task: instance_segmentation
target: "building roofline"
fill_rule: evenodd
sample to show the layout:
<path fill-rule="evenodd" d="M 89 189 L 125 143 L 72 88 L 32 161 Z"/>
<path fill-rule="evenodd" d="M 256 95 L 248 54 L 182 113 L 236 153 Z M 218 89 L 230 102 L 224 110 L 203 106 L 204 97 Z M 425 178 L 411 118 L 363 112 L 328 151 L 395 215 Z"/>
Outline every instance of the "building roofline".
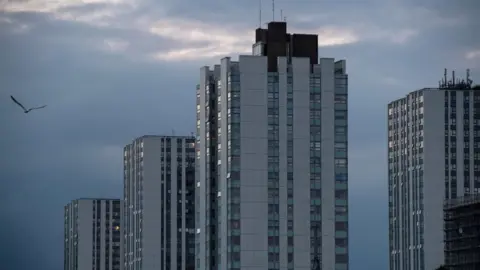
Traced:
<path fill-rule="evenodd" d="M 119 198 L 115 198 L 99 197 L 83 197 L 75 199 L 74 199 L 71 201 L 86 200 L 120 200 L 120 201 L 123 199 Z"/>
<path fill-rule="evenodd" d="M 449 199 L 444 201 L 444 209 L 451 209 L 475 204 L 480 203 L 480 194 L 471 194 L 470 196 L 466 196 L 453 199 Z"/>
<path fill-rule="evenodd" d="M 144 135 L 137 138 L 195 138 L 195 136 L 193 135 L 165 135 L 159 134 L 157 135 Z"/>
<path fill-rule="evenodd" d="M 133 144 L 135 141 L 147 138 L 165 138 L 184 139 L 195 139 L 196 137 L 196 136 L 192 131 L 191 135 L 163 135 L 159 134 L 153 135 L 143 135 L 135 138 L 131 140 L 131 142 L 125 145 L 124 148 L 128 146 Z"/>
<path fill-rule="evenodd" d="M 411 94 L 416 92 L 427 91 L 463 91 L 474 90 L 478 90 L 474 88 L 466 89 L 447 89 L 436 87 L 426 87 L 412 91 L 409 92 L 402 97 L 394 99 L 387 104 L 390 105 L 409 96 Z"/>

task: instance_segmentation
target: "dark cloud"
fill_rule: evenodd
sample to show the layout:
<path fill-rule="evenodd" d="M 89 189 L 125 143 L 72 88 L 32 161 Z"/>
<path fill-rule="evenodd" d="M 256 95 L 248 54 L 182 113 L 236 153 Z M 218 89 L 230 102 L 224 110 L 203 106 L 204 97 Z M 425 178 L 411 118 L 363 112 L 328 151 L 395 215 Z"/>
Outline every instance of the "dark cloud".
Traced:
<path fill-rule="evenodd" d="M 474 23 L 478 23 L 477 16 L 480 9 L 480 3 L 475 0 L 461 0 L 457 1 L 441 0 L 435 1 L 426 1 L 423 5 L 428 8 L 431 8 L 439 12 L 442 16 L 453 17 L 467 18 L 469 20 Z M 412 0 L 408 0 L 413 3 L 417 3 Z"/>
<path fill-rule="evenodd" d="M 16 219 L 12 219 L 9 215 L 10 220 L 6 220 L 4 215 L 2 215 L 2 225 L 0 225 L 1 232 L 0 234 L 2 242 L 2 248 L 0 248 L 0 260 L 3 264 L 4 269 L 32 269 L 32 265 L 35 269 L 44 270 L 48 270 L 48 266 L 38 254 L 25 254 L 25 246 L 31 246 L 36 232 L 38 228 L 36 224 L 23 223 Z M 18 258 L 20 253 L 28 256 L 28 259 L 16 259 L 12 260 L 12 258 Z M 37 246 L 36 250 L 41 251 L 42 249 Z M 41 226 L 42 230 L 45 226 Z M 39 268 L 34 267 L 39 265 Z"/>
<path fill-rule="evenodd" d="M 453 20 L 459 22 L 454 28 L 443 28 L 441 33 L 439 32 L 435 40 L 436 47 L 447 48 L 453 49 L 454 48 L 466 50 L 476 49 L 480 49 L 480 37 L 477 33 L 480 26 L 480 20 L 478 20 L 478 15 L 480 11 L 480 2 L 475 0 L 461 0 L 457 1 L 440 0 L 436 1 L 427 1 L 422 3 L 424 7 L 434 12 L 441 18 Z M 415 1 L 416 4 L 419 1 Z"/>
<path fill-rule="evenodd" d="M 200 66 L 220 62 L 209 59 L 184 62 L 156 62 L 146 58 L 153 52 L 182 47 L 182 42 L 168 40 L 148 34 L 147 22 L 173 17 L 192 19 L 227 27 L 256 27 L 258 23 L 258 1 L 216 1 L 167 1 L 163 4 L 143 4 L 110 21 L 112 27 L 98 27 L 87 23 L 55 20 L 47 14 L 17 13 L 4 15 L 12 19 L 12 23 L 0 22 L 0 122 L 4 128 L 0 129 L 0 212 L 3 221 L 0 225 L 0 260 L 5 269 L 61 270 L 63 260 L 63 205 L 76 197 L 122 197 L 122 147 L 135 137 L 145 134 L 170 134 L 173 128 L 177 134 L 188 134 L 195 129 L 195 92 Z M 327 24 L 345 27 L 365 23 L 365 30 L 372 25 L 389 34 L 350 45 L 320 48 L 320 56 L 347 59 L 350 84 L 350 201 L 351 269 L 384 270 L 388 264 L 385 107 L 388 102 L 418 88 L 435 86 L 445 67 L 462 70 L 475 63 L 464 58 L 467 51 L 480 46 L 472 31 L 479 21 L 471 19 L 478 6 L 474 0 L 457 5 L 441 0 L 421 3 L 402 1 L 381 2 L 377 1 L 299 1 L 276 1 L 277 9 L 282 9 L 296 29 L 314 29 Z M 8 99 L 12 93 L 27 105 L 49 104 L 46 109 L 26 115 Z M 402 44 L 387 40 L 403 29 L 419 30 L 419 35 Z M 124 53 L 109 52 L 103 45 L 105 40 L 127 41 L 129 46 Z M 70 8 L 61 12 L 85 13 L 109 7 L 104 5 Z M 264 1 L 264 20 L 271 18 L 270 1 Z M 472 65 L 472 78 L 480 82 L 480 70 Z M 22 24 L 30 26 L 26 33 L 12 31 Z"/>
<path fill-rule="evenodd" d="M 34 40 L 43 52 L 40 58 L 60 57 L 58 52 L 59 46 L 61 50 L 103 50 L 108 53 L 108 47 L 106 42 L 113 41 L 126 42 L 128 46 L 125 51 L 128 52 L 121 57 L 128 57 L 132 59 L 140 59 L 144 60 L 150 57 L 151 54 L 173 48 L 182 46 L 182 41 L 176 41 L 152 35 L 144 25 L 133 23 L 131 17 L 126 17 L 126 19 L 111 23 L 112 27 L 99 27 L 86 23 L 64 20 L 60 21 L 48 14 L 14 13 L 5 18 L 12 20 L 12 23 L 0 23 L 0 39 L 9 46 L 14 46 L 18 50 L 27 47 L 24 39 Z M 18 29 L 20 23 L 30 27 L 29 35 L 23 35 L 17 34 L 13 41 L 10 37 L 13 30 Z M 27 57 L 33 57 L 32 53 L 37 59 L 40 54 L 35 50 L 31 50 L 28 52 L 22 52 L 31 54 Z M 75 7 L 84 12 L 88 12 L 90 8 Z M 51 50 L 41 48 L 42 47 L 56 46 Z M 197 42 L 192 44 L 200 46 L 205 44 L 201 42 Z M 46 55 L 49 53 L 53 55 Z"/>
<path fill-rule="evenodd" d="M 268 0 L 227 1 L 213 0 L 209 0 L 198 2 L 193 2 L 185 1 L 180 3 L 174 0 L 166 0 L 163 5 L 163 9 L 168 11 L 168 15 L 174 17 L 178 16 L 182 17 L 197 18 L 211 22 L 216 23 L 220 21 L 228 21 L 233 24 L 237 23 L 255 27 L 258 26 L 259 20 L 260 3 L 261 1 L 262 21 L 265 23 L 273 19 L 272 5 L 272 1 Z M 383 1 L 372 0 L 356 1 L 347 0 L 345 1 L 323 1 L 301 0 L 291 1 L 285 0 L 283 1 L 275 0 L 275 20 L 280 19 L 280 12 L 289 19 L 296 19 L 308 17 L 315 15 L 317 22 L 324 18 L 331 18 L 336 14 L 348 12 L 350 10 L 357 12 L 361 12 L 368 9 L 371 10 L 377 9 L 371 4 L 379 4 Z"/>
<path fill-rule="evenodd" d="M 120 55 L 109 54 L 89 48 L 84 44 L 77 44 L 64 35 L 74 29 L 79 36 L 69 35 L 73 40 L 89 37 L 87 27 L 64 23 L 63 28 L 52 22 L 53 30 L 40 24 L 30 35 L 0 35 L 0 58 L 4 60 L 0 66 L 0 87 L 1 91 L 0 122 L 5 127 L 0 130 L 1 165 L 0 206 L 3 221 L 0 230 L 0 239 L 6 242 L 1 251 L 4 269 L 20 269 L 61 270 L 63 255 L 62 205 L 77 197 L 121 197 L 122 185 L 122 147 L 135 137 L 145 134 L 170 133 L 173 128 L 179 133 L 187 133 L 194 130 L 195 97 L 189 94 L 195 87 L 196 73 L 184 75 L 184 70 L 175 65 L 166 66 L 156 63 L 135 63 Z M 48 104 L 46 109 L 26 115 L 10 101 L 9 94 L 14 95 L 27 105 Z M 52 40 L 57 29 L 61 33 L 59 45 Z M 176 104 L 182 104 L 184 108 L 172 118 L 172 112 L 178 112 Z M 52 247 L 46 252 L 45 243 Z M 92 38 L 96 31 L 92 29 Z"/>

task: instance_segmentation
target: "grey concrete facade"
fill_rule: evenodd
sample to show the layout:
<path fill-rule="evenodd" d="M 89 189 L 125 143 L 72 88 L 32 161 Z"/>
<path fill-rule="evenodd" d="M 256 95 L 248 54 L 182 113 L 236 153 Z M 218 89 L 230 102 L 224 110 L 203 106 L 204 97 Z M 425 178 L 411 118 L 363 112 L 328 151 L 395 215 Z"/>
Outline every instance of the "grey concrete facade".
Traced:
<path fill-rule="evenodd" d="M 443 222 L 443 204 L 445 199 L 452 199 L 479 192 L 480 188 L 480 90 L 467 90 L 423 89 L 409 93 L 406 97 L 392 102 L 388 105 L 389 201 L 389 232 L 390 270 L 424 270 L 435 269 L 444 263 Z"/>
<path fill-rule="evenodd" d="M 204 67 L 200 69 L 200 83 L 197 87 L 197 134 L 196 269 L 301 270 L 311 270 L 316 257 L 324 270 L 348 270 L 348 137 L 347 112 L 348 86 L 345 61 L 335 61 L 331 58 L 320 58 L 320 64 L 311 66 L 309 58 L 293 57 L 278 57 L 278 72 L 268 72 L 267 56 L 240 55 L 237 62 L 227 57 L 211 69 Z"/>
<path fill-rule="evenodd" d="M 87 198 L 74 200 L 65 206 L 64 211 L 64 270 L 120 270 L 123 264 L 123 257 L 121 227 L 122 217 L 122 201 L 119 199 L 94 199 Z"/>
<path fill-rule="evenodd" d="M 136 139 L 124 148 L 124 214 L 125 270 L 188 270 L 194 268 L 195 226 L 194 214 L 195 186 L 195 138 L 187 136 L 143 136 Z"/>

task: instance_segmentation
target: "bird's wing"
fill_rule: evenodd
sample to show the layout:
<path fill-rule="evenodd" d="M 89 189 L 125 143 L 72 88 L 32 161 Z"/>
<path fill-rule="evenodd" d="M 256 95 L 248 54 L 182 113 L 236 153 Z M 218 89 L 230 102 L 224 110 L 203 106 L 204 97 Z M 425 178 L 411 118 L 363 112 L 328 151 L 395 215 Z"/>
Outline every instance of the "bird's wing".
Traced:
<path fill-rule="evenodd" d="M 19 106 L 25 111 L 26 111 L 26 108 L 12 96 L 11 97 L 11 98 L 13 101 L 14 102 Z"/>
<path fill-rule="evenodd" d="M 45 108 L 47 105 L 42 105 L 44 106 L 34 107 L 29 109 L 29 111 L 39 109 Z"/>

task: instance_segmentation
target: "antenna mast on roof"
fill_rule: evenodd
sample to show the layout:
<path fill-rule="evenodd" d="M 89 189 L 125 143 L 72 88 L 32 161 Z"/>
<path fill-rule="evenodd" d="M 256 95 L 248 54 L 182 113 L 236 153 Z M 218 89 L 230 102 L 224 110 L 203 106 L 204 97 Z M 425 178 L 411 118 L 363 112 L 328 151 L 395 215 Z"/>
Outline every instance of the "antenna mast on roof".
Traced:
<path fill-rule="evenodd" d="M 275 0 L 272 0 L 272 16 L 273 20 L 271 21 L 275 21 Z"/>
<path fill-rule="evenodd" d="M 473 82 L 470 77 L 470 71 L 471 70 L 467 69 L 466 74 L 466 78 L 464 79 L 460 79 L 456 77 L 455 72 L 453 69 L 451 73 L 452 75 L 450 81 L 447 77 L 447 69 L 445 69 L 444 72 L 444 77 L 439 83 L 439 89 L 460 90 L 465 90 L 472 89 L 472 84 Z"/>
<path fill-rule="evenodd" d="M 445 85 L 448 84 L 447 73 L 447 68 L 445 68 L 444 71 L 444 81 Z"/>
<path fill-rule="evenodd" d="M 263 27 L 262 26 L 262 2 L 263 1 L 259 0 L 259 28 Z"/>
<path fill-rule="evenodd" d="M 283 11 L 281 8 L 280 13 L 280 20 L 283 20 Z"/>

